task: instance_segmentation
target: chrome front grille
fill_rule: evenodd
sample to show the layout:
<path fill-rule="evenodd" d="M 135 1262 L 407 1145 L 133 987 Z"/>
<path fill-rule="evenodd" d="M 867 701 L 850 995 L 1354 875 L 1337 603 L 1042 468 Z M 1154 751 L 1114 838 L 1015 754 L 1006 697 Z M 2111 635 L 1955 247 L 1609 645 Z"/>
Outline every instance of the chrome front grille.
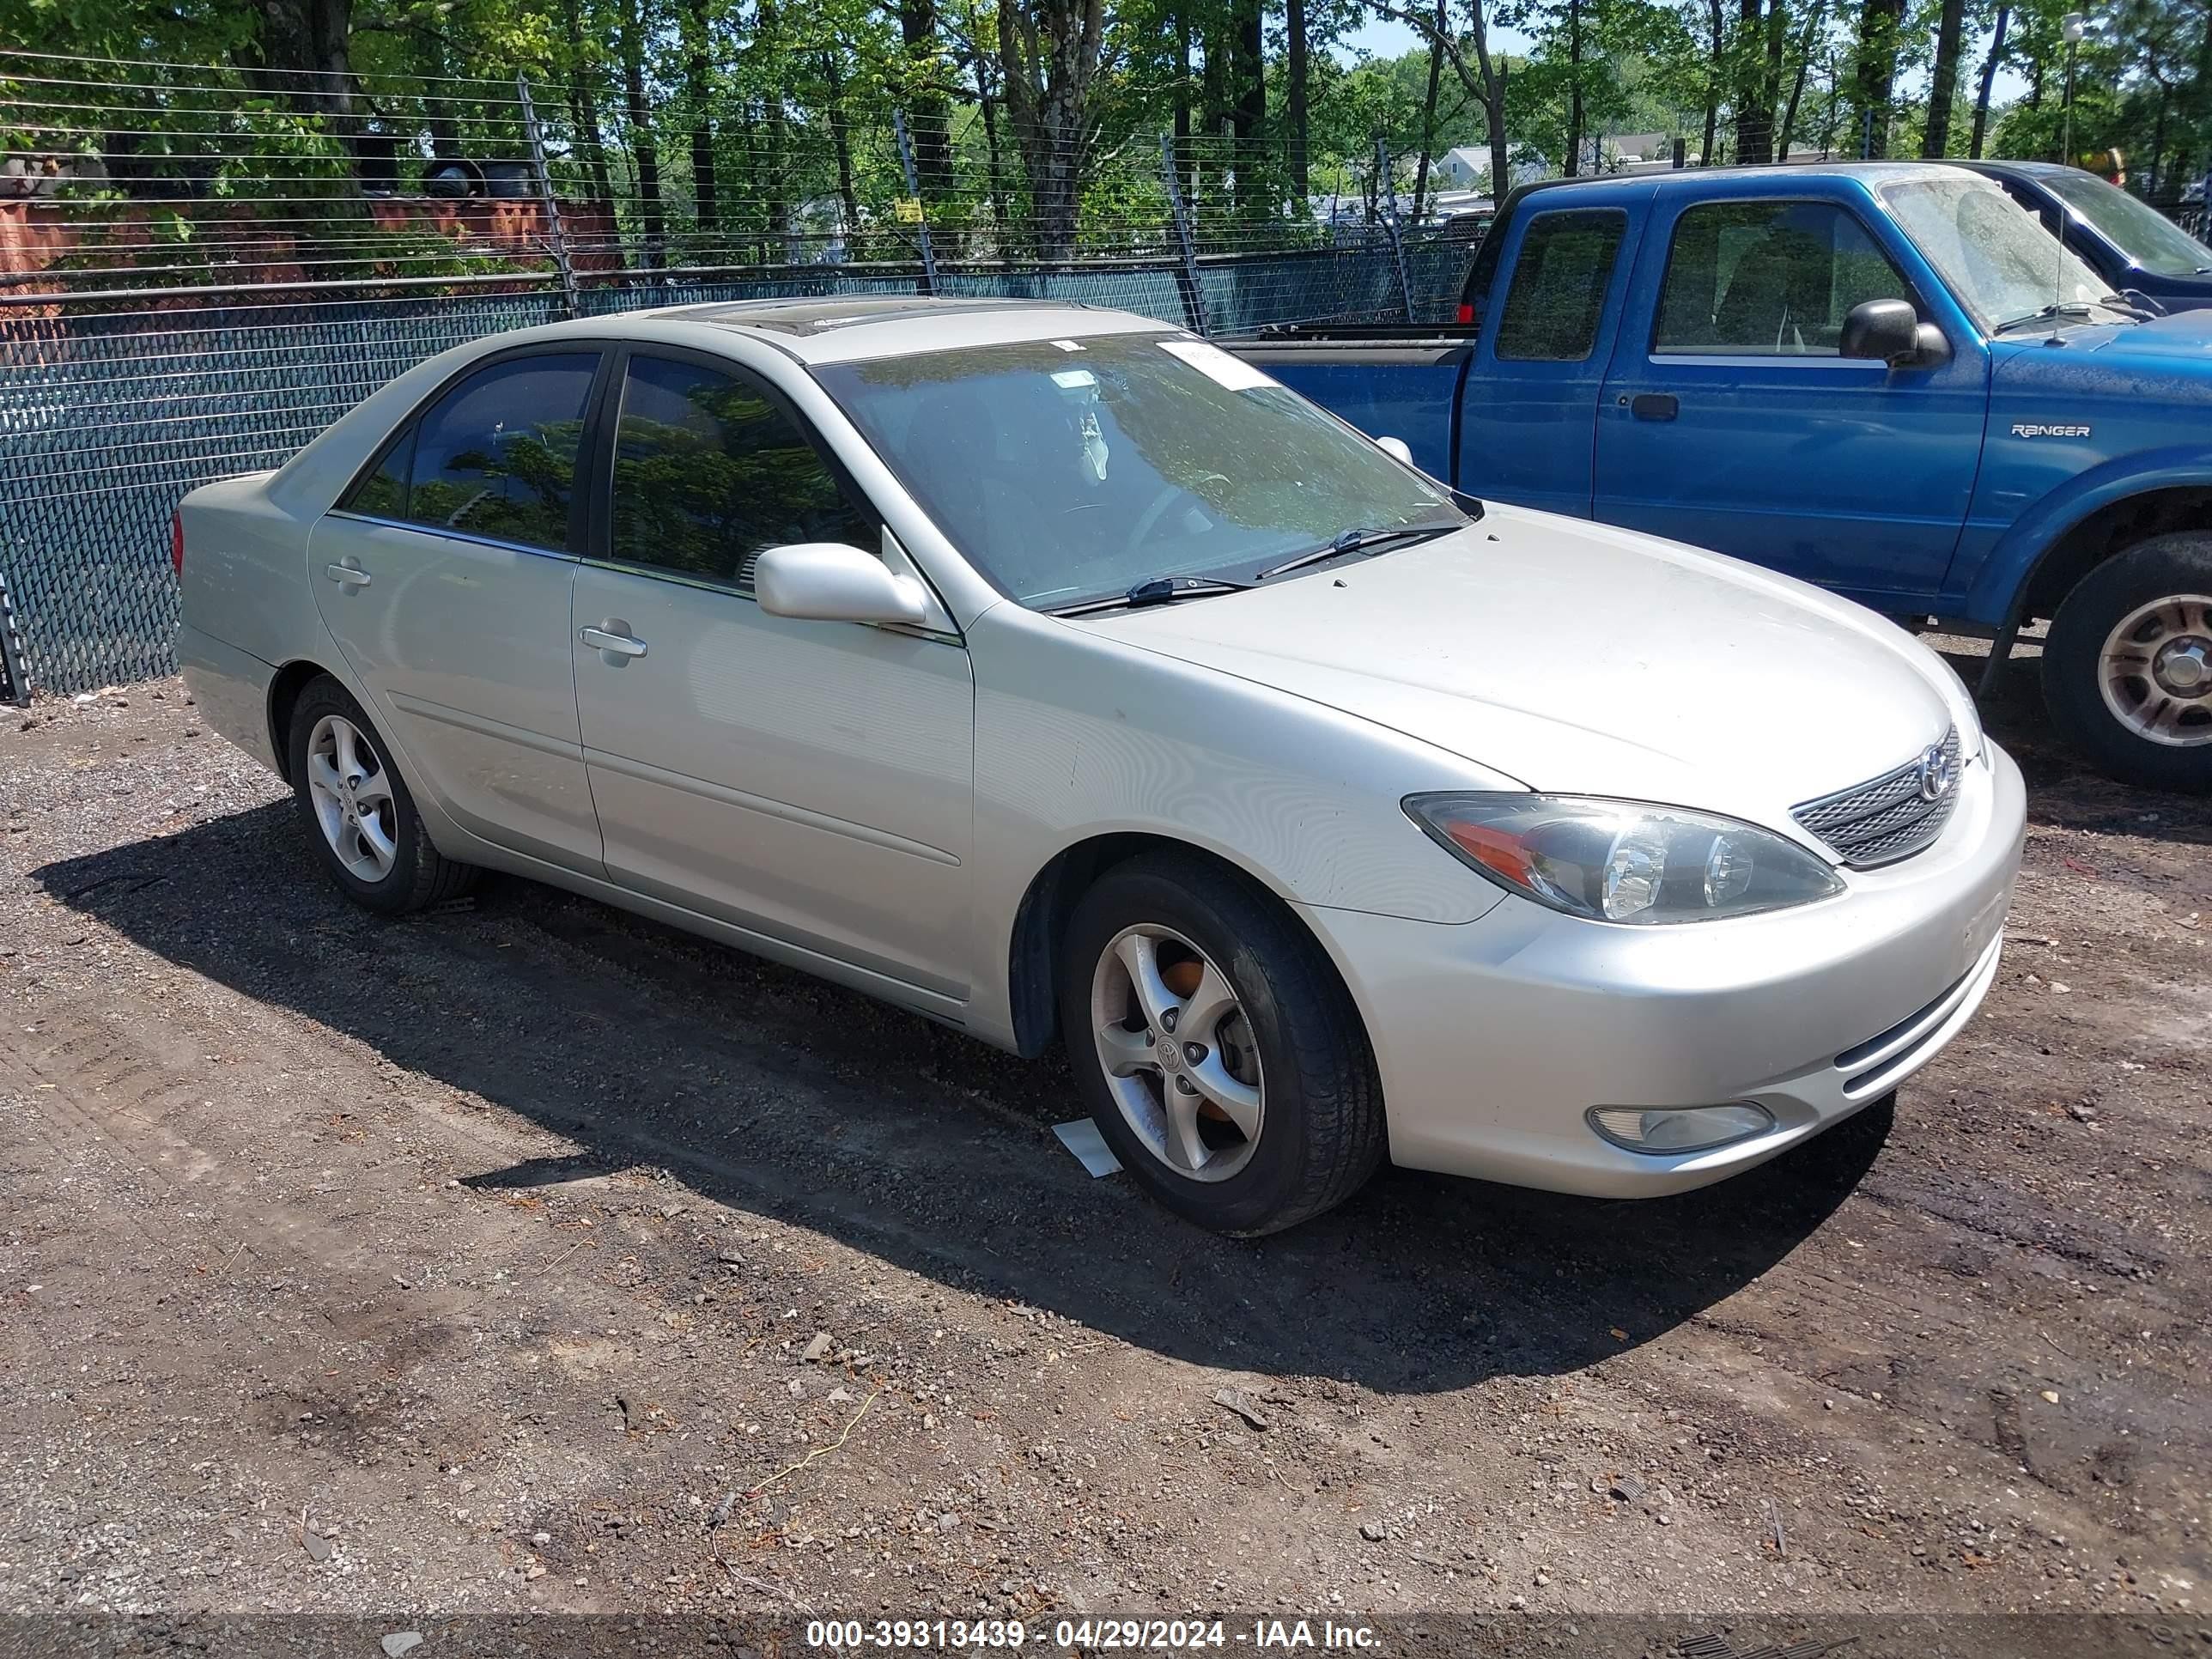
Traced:
<path fill-rule="evenodd" d="M 1931 800 L 1923 790 L 1930 757 L 1924 752 L 1891 771 L 1852 788 L 1799 805 L 1792 812 L 1795 820 L 1825 843 L 1850 867 L 1866 868 L 1897 861 L 1924 849 L 1940 836 L 1955 806 L 1960 785 L 1960 739 L 1954 726 L 1936 749 L 1949 784 Z"/>

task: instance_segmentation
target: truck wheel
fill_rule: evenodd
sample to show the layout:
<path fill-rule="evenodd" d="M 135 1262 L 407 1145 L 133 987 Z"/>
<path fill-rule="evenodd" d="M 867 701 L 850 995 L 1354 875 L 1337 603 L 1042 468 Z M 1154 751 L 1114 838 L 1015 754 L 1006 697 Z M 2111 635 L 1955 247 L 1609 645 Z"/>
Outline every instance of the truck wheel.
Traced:
<path fill-rule="evenodd" d="M 1283 1230 L 1343 1201 L 1367 1179 L 1384 1155 L 1382 1090 L 1358 1014 L 1321 948 L 1278 903 L 1231 872 L 1187 855 L 1146 854 L 1108 871 L 1080 900 L 1069 922 L 1060 975 L 1060 1017 L 1071 1063 L 1098 1130 L 1127 1170 L 1159 1201 L 1199 1226 L 1248 1237 Z"/>
<path fill-rule="evenodd" d="M 336 679 L 325 675 L 306 686 L 295 706 L 289 738 L 289 768 L 298 811 L 313 848 L 339 886 L 359 904 L 387 914 L 401 914 L 459 896 L 474 884 L 476 867 L 444 858 L 431 843 L 404 781 L 388 758 L 386 744 L 359 705 Z"/>
<path fill-rule="evenodd" d="M 2212 793 L 2212 532 L 2186 532 L 2157 537 L 2135 545 L 2094 569 L 2064 599 L 2045 641 L 2043 673 L 2046 701 L 2062 731 L 2108 775 L 2138 786 L 2187 793 Z"/>

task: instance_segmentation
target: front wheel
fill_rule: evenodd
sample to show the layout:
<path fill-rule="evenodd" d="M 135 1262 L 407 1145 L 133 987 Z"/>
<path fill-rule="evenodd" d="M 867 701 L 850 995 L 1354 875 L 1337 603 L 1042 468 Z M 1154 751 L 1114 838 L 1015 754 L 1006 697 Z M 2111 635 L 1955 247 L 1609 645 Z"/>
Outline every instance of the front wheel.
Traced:
<path fill-rule="evenodd" d="M 2191 532 L 2154 538 L 2127 550 L 2091 571 L 2064 599 L 2046 639 L 2043 669 L 2046 702 L 2063 732 L 2110 776 L 2138 786 L 2191 793 L 2212 793 L 2212 533 Z"/>
<path fill-rule="evenodd" d="M 1193 856 L 1146 855 L 1108 871 L 1079 902 L 1068 928 L 1060 979 L 1061 1019 L 1070 1059 L 1096 1124 L 1124 1166 L 1165 1206 L 1212 1231 L 1251 1236 L 1285 1229 L 1343 1201 L 1366 1180 L 1383 1156 L 1384 1128 L 1380 1086 L 1358 1012 L 1317 944 L 1273 901 L 1240 876 Z"/>

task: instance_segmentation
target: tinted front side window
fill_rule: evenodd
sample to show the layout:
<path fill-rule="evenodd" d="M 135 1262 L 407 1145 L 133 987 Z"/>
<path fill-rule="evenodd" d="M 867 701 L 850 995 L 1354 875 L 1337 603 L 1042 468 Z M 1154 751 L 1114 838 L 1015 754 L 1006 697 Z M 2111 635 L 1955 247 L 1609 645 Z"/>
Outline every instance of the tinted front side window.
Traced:
<path fill-rule="evenodd" d="M 1625 229 L 1626 216 L 1619 211 L 1549 212 L 1534 218 L 1524 234 L 1497 335 L 1496 357 L 1510 361 L 1583 361 L 1589 356 L 1596 338 L 1606 293 Z"/>
<path fill-rule="evenodd" d="M 598 362 L 597 353 L 532 356 L 494 365 L 464 380 L 422 416 L 414 436 L 404 505 L 394 514 L 423 526 L 560 550 L 568 548 L 569 507 L 587 397 Z"/>
<path fill-rule="evenodd" d="M 1686 210 L 1675 225 L 1653 349 L 1657 353 L 1837 356 L 1844 319 L 1855 306 L 1875 299 L 1912 299 L 1908 287 L 1854 216 L 1833 203 L 1770 202 L 1711 203 Z"/>
<path fill-rule="evenodd" d="M 754 385 L 732 375 L 672 360 L 635 356 L 629 364 L 623 392 L 612 491 L 612 557 L 749 587 L 757 555 L 770 547 L 799 542 L 841 542 L 877 552 L 881 540 L 872 518 L 850 500 L 827 463 L 790 416 Z"/>

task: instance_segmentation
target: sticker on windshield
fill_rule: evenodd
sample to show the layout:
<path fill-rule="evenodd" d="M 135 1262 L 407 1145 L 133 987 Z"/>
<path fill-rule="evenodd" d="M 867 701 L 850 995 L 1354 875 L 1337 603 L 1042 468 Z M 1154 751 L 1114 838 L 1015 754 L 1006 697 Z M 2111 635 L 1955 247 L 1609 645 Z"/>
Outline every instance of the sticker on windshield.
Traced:
<path fill-rule="evenodd" d="M 1057 339 L 1049 343 L 1064 352 L 1073 353 L 1084 351 L 1085 348 L 1077 341 L 1071 339 Z"/>
<path fill-rule="evenodd" d="M 1056 385 L 1066 390 L 1078 390 L 1096 386 L 1097 376 L 1086 368 L 1053 372 L 1050 377 Z"/>
<path fill-rule="evenodd" d="M 1242 391 L 1278 385 L 1268 375 L 1209 343 L 1198 341 L 1169 340 L 1158 342 L 1162 349 L 1190 365 L 1229 391 Z"/>

